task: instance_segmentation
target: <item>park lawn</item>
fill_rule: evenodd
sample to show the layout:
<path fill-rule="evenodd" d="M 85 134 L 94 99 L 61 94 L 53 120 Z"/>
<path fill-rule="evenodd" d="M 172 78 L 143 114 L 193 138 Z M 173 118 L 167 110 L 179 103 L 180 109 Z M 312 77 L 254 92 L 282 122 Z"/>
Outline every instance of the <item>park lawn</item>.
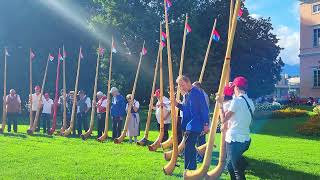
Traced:
<path fill-rule="evenodd" d="M 183 171 L 183 161 L 180 157 L 178 163 L 180 166 L 175 169 L 173 176 L 164 176 L 162 169 L 167 162 L 163 159 L 163 154 L 161 150 L 154 152 L 149 152 L 146 147 L 141 147 L 125 142 L 119 145 L 114 144 L 110 139 L 104 143 L 99 143 L 93 138 L 83 141 L 79 138 L 71 137 L 67 138 L 58 136 L 47 136 L 40 133 L 32 136 L 26 135 L 27 126 L 19 126 L 18 134 L 8 133 L 0 136 L 0 172 L 3 179 L 112 179 L 181 179 Z M 251 148 L 245 154 L 249 161 L 250 165 L 247 175 L 248 179 L 320 179 L 320 138 L 309 138 L 295 133 L 295 129 L 296 125 L 304 122 L 307 117 L 300 117 L 302 118 L 290 119 L 258 120 L 254 123 Z M 153 122 L 150 138 L 152 140 L 156 139 L 157 133 L 155 130 L 155 125 Z M 217 160 L 218 152 L 213 152 L 212 169 Z M 221 179 L 229 179 L 228 174 L 223 174 Z M 219 133 L 216 139 L 216 144 L 219 144 Z M 142 118 L 143 120 L 146 112 L 142 112 Z"/>

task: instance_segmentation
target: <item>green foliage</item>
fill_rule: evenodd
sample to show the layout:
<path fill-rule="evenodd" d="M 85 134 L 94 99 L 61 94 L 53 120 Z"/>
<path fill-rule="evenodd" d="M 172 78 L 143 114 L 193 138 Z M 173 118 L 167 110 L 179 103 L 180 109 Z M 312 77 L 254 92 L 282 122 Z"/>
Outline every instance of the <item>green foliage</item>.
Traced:
<path fill-rule="evenodd" d="M 317 106 L 313 108 L 313 112 L 318 115 L 320 114 L 320 106 Z"/>
<path fill-rule="evenodd" d="M 255 112 L 266 111 L 272 111 L 279 110 L 284 108 L 284 106 L 280 105 L 274 105 L 269 103 L 266 103 L 262 104 L 256 104 L 255 107 Z"/>
<path fill-rule="evenodd" d="M 290 107 L 288 107 L 288 108 L 280 110 L 273 111 L 272 114 L 272 118 L 276 119 L 291 118 L 306 116 L 308 115 L 308 111 L 294 108 Z"/>
<path fill-rule="evenodd" d="M 297 126 L 297 132 L 303 135 L 310 136 L 316 136 L 320 137 L 320 116 L 318 115 L 319 116 L 314 116 L 310 117 L 308 121 L 302 124 Z"/>

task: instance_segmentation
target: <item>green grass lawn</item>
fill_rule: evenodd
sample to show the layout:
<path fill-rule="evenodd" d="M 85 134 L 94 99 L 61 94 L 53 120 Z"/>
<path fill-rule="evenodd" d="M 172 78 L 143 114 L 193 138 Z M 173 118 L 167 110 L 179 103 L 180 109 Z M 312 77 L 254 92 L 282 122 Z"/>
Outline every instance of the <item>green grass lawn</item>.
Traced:
<path fill-rule="evenodd" d="M 177 167 L 172 176 L 165 176 L 162 171 L 162 167 L 167 163 L 163 158 L 163 154 L 161 150 L 154 152 L 149 152 L 147 147 L 140 147 L 134 144 L 129 144 L 127 141 L 119 145 L 114 144 L 110 139 L 104 143 L 99 143 L 94 138 L 83 141 L 79 138 L 71 137 L 67 138 L 58 136 L 47 136 L 40 133 L 29 137 L 26 133 L 27 125 L 19 126 L 18 134 L 10 133 L 6 133 L 0 136 L 0 167 L 1 178 L 6 179 L 181 179 L 183 170 L 183 160 L 179 159 L 180 167 Z M 309 138 L 295 133 L 295 128 L 297 124 L 305 122 L 306 118 L 289 119 L 258 120 L 254 123 L 251 148 L 245 154 L 249 161 L 250 165 L 247 174 L 248 179 L 320 179 L 320 138 Z M 152 130 L 149 139 L 154 140 L 157 135 L 155 121 L 153 119 Z M 212 169 L 217 161 L 218 151 L 213 151 Z M 221 179 L 229 179 L 227 174 L 223 174 Z M 145 119 L 145 112 L 142 112 L 142 119 Z M 218 145 L 219 134 L 216 139 Z"/>

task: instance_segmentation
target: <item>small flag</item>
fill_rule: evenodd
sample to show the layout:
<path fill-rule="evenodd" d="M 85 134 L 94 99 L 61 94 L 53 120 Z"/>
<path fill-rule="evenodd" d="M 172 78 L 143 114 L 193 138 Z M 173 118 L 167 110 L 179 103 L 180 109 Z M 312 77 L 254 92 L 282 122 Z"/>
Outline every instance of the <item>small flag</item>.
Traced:
<path fill-rule="evenodd" d="M 112 47 L 112 53 L 117 53 L 117 51 L 113 42 Z"/>
<path fill-rule="evenodd" d="M 166 4 L 166 9 L 168 12 L 171 7 L 172 5 L 172 2 L 169 0 L 165 0 Z"/>
<path fill-rule="evenodd" d="M 66 51 L 64 49 L 63 53 L 63 57 L 64 59 L 67 55 L 66 56 Z"/>
<path fill-rule="evenodd" d="M 188 34 L 192 32 L 192 30 L 189 24 L 187 22 L 186 27 L 186 33 Z"/>
<path fill-rule="evenodd" d="M 79 53 L 80 59 L 81 59 L 85 58 L 84 57 L 82 53 L 82 50 L 80 50 L 80 55 Z"/>
<path fill-rule="evenodd" d="M 240 7 L 238 14 L 238 19 L 242 17 L 243 13 L 243 11 Z"/>
<path fill-rule="evenodd" d="M 161 45 L 162 47 L 166 47 L 166 43 L 162 41 L 161 40 Z"/>
<path fill-rule="evenodd" d="M 49 60 L 52 61 L 54 60 L 54 55 L 53 57 L 50 53 L 49 56 Z"/>
<path fill-rule="evenodd" d="M 163 32 L 161 33 L 162 39 L 162 41 L 166 41 L 167 37 L 165 32 Z"/>
<path fill-rule="evenodd" d="M 105 49 L 103 48 L 98 48 L 99 55 L 102 56 L 104 55 Z"/>
<path fill-rule="evenodd" d="M 6 48 L 5 49 L 5 56 L 10 56 Z"/>
<path fill-rule="evenodd" d="M 30 58 L 32 61 L 35 57 L 35 55 L 31 49 L 30 51 Z"/>
<path fill-rule="evenodd" d="M 143 54 L 141 55 L 146 55 L 147 53 L 147 49 L 145 47 L 143 48 L 141 53 Z"/>
<path fill-rule="evenodd" d="M 220 39 L 220 35 L 217 30 L 214 30 L 212 34 L 212 37 L 214 41 L 218 42 Z"/>
<path fill-rule="evenodd" d="M 58 59 L 61 61 L 65 60 L 64 59 L 61 55 L 60 52 L 58 55 Z"/>

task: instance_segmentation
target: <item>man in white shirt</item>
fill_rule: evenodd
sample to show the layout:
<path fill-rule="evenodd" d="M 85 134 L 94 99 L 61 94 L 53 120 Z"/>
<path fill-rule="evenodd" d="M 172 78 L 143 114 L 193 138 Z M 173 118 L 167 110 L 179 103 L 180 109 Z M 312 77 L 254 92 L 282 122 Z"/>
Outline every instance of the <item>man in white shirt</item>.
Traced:
<path fill-rule="evenodd" d="M 45 93 L 44 98 L 42 101 L 42 112 L 41 116 L 43 129 L 43 133 L 48 133 L 50 130 L 50 121 L 52 117 L 53 111 L 53 104 L 54 104 L 52 99 L 50 99 L 50 97 L 48 93 Z"/>
<path fill-rule="evenodd" d="M 33 116 L 32 122 L 32 124 L 36 115 L 37 110 L 40 108 L 41 108 L 40 96 L 41 94 L 41 87 L 39 86 L 35 86 L 34 91 L 35 89 L 35 93 L 31 95 L 32 101 L 32 105 L 31 109 L 32 113 L 32 118 Z M 39 122 L 38 120 L 37 129 L 36 127 L 36 132 L 39 132 L 40 131 Z M 29 102 L 30 104 L 31 100 L 29 97 Z M 44 99 L 44 96 L 42 96 L 42 99 Z"/>
<path fill-rule="evenodd" d="M 88 129 L 88 113 L 91 107 L 91 102 L 90 98 L 86 96 L 86 94 L 84 90 L 80 90 L 78 94 L 79 95 L 79 99 L 77 102 L 77 127 L 78 135 L 79 137 L 82 133 L 82 126 L 85 131 L 89 130 Z"/>
<path fill-rule="evenodd" d="M 246 93 L 248 88 L 248 81 L 243 77 L 236 77 L 233 82 L 232 85 L 234 89 L 234 97 L 230 103 L 229 109 L 223 110 L 222 99 L 224 98 L 217 98 L 220 107 L 222 112 L 225 112 L 225 119 L 221 127 L 221 131 L 226 131 L 226 139 L 225 137 L 226 144 L 227 162 L 228 170 L 232 179 L 241 180 L 245 179 L 245 171 L 247 163 L 244 157 L 242 156 L 244 152 L 248 150 L 251 142 L 250 135 L 250 126 L 255 108 L 252 100 L 248 97 Z"/>
<path fill-rule="evenodd" d="M 159 89 L 155 91 L 154 97 L 156 97 L 158 101 L 157 100 L 156 107 L 152 108 L 157 112 L 155 112 L 156 118 L 158 122 L 158 130 L 160 130 L 160 119 L 161 107 L 162 105 L 163 106 L 163 110 L 164 124 L 164 135 L 162 141 L 162 142 L 166 141 L 169 137 L 169 133 L 168 133 L 171 122 L 171 118 L 170 113 L 171 110 L 170 105 L 170 101 L 167 97 L 163 96 L 163 104 L 161 105 L 160 100 L 160 89 Z"/>

